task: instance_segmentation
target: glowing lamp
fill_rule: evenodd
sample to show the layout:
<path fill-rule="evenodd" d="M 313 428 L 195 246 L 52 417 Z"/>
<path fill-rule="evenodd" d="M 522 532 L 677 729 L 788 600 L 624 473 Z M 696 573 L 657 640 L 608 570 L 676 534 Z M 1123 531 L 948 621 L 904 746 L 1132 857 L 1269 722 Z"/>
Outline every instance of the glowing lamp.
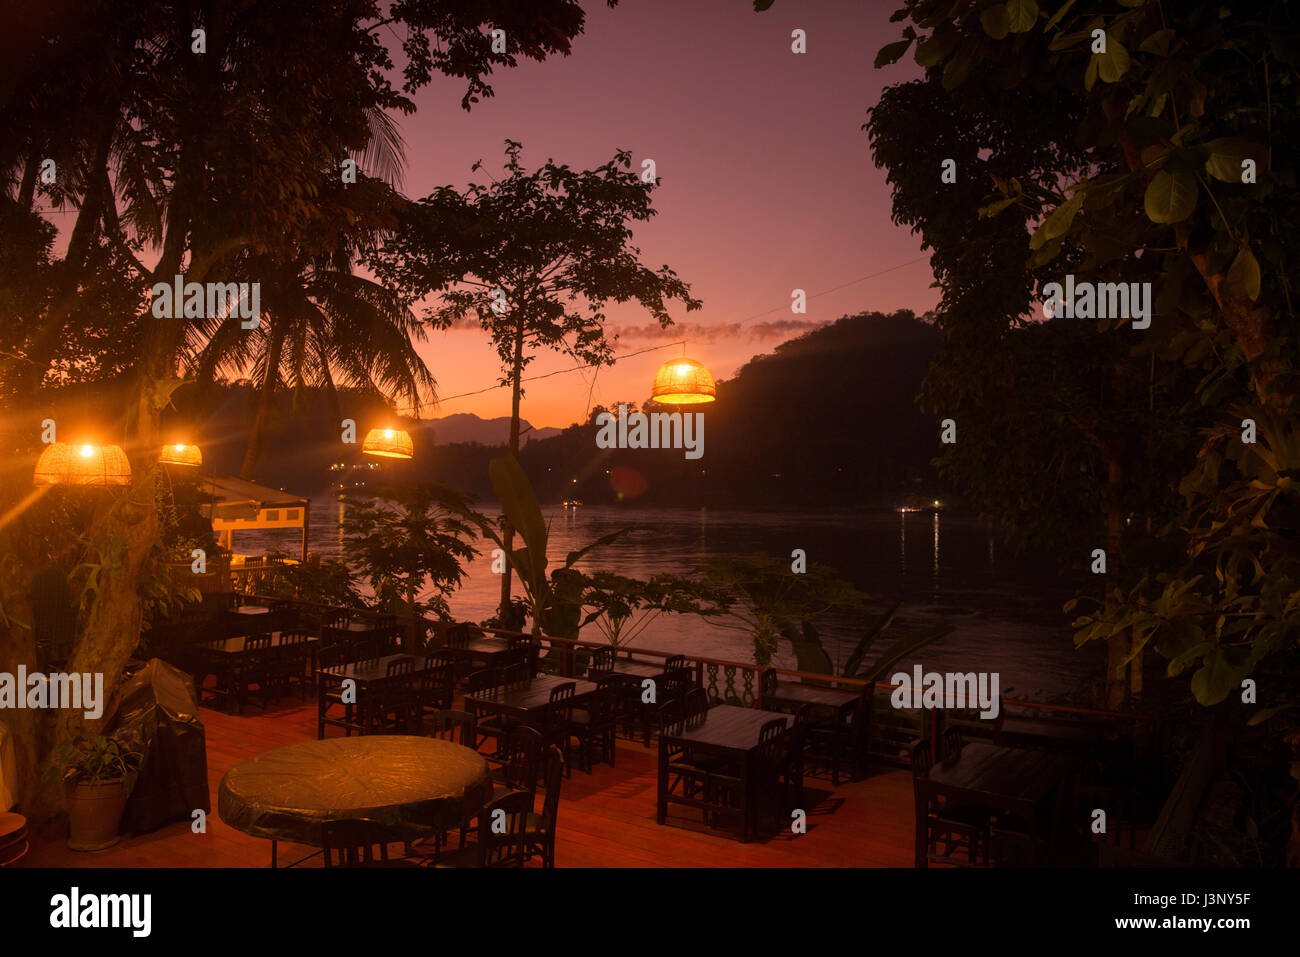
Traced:
<path fill-rule="evenodd" d="M 413 443 L 409 434 L 404 429 L 371 429 L 366 436 L 362 448 L 363 453 L 385 458 L 408 459 L 413 458 Z"/>
<path fill-rule="evenodd" d="M 665 362 L 656 374 L 652 390 L 652 399 L 663 404 L 697 404 L 716 401 L 716 382 L 703 364 L 691 358 L 679 357 Z"/>
<path fill-rule="evenodd" d="M 202 466 L 201 452 L 196 445 L 173 444 L 164 446 L 159 458 L 160 463 L 169 465 L 190 466 Z"/>
<path fill-rule="evenodd" d="M 68 443 L 56 442 L 48 445 L 39 457 L 33 480 L 36 485 L 121 486 L 131 484 L 131 468 L 124 451 L 117 445 L 99 445 L 88 443 Z"/>

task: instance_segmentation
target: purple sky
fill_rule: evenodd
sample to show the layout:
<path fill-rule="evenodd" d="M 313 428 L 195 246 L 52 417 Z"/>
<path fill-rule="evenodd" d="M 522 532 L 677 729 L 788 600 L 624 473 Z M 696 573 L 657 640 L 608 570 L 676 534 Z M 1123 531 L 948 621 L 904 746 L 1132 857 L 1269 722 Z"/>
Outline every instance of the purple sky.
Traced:
<path fill-rule="evenodd" d="M 611 308 L 611 324 L 623 329 L 619 352 L 686 338 L 689 352 L 723 379 L 747 360 L 814 325 L 865 309 L 926 311 L 938 301 L 927 259 L 820 296 L 814 295 L 919 258 L 920 242 L 889 220 L 889 194 L 882 172 L 874 168 L 862 124 L 884 85 L 920 75 L 910 58 L 877 72 L 871 65 L 878 48 L 899 37 L 899 25 L 888 23 L 894 0 L 778 0 L 773 9 L 758 15 L 747 0 L 623 0 L 615 10 L 590 0 L 587 25 L 570 58 L 520 64 L 491 78 L 496 94 L 467 113 L 458 107 L 463 85 L 441 77 L 417 96 L 418 112 L 400 121 L 409 160 L 402 187 L 409 196 L 422 196 L 441 184 L 462 187 L 474 177 L 469 168 L 480 157 L 499 176 L 505 138 L 521 140 L 529 169 L 551 157 L 576 168 L 595 167 L 627 148 L 638 171 L 644 158 L 654 158 L 662 184 L 655 194 L 656 218 L 635 231 L 646 264 L 672 266 L 705 304 L 699 313 L 673 309 L 679 325 L 655 340 L 635 331 L 654 322 L 636 305 Z M 501 373 L 485 334 L 469 330 L 435 333 L 423 351 L 444 398 L 494 385 Z M 522 415 L 536 425 L 565 426 L 585 416 L 592 373 L 560 375 L 527 386 Z M 681 349 L 639 355 L 600 371 L 590 401 L 644 400 L 657 366 Z M 509 390 L 442 402 L 434 415 L 471 411 L 486 417 L 509 414 Z M 569 357 L 547 354 L 529 366 L 534 375 L 574 366 Z M 789 312 L 792 288 L 803 288 L 810 297 L 806 316 Z M 791 53 L 791 32 L 797 27 L 807 32 L 807 53 Z"/>

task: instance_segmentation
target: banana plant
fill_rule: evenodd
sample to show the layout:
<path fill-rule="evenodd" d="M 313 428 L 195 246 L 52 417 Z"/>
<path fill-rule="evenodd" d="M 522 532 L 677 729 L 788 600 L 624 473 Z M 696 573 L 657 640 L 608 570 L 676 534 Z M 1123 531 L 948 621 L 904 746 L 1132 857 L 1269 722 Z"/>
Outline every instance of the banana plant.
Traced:
<path fill-rule="evenodd" d="M 561 592 L 556 577 L 563 579 L 563 574 L 594 549 L 610 544 L 641 527 L 629 526 L 604 535 L 581 548 L 569 552 L 560 566 L 548 574 L 549 526 L 523 469 L 512 455 L 490 461 L 489 476 L 506 519 L 520 536 L 524 545 L 518 549 L 508 547 L 499 527 L 489 523 L 482 523 L 482 532 L 501 549 L 514 572 L 518 575 L 531 613 L 533 635 L 540 635 L 547 620 L 563 615 L 564 606 L 569 603 Z"/>
<path fill-rule="evenodd" d="M 954 626 L 942 624 L 911 631 L 899 637 L 882 652 L 865 673 L 861 673 L 862 662 L 876 641 L 888 629 L 902 603 L 896 603 L 882 614 L 868 620 L 865 629 L 843 667 L 841 676 L 874 681 L 882 680 L 898 662 L 908 657 L 918 650 L 950 633 Z M 783 635 L 790 641 L 796 656 L 798 669 L 803 672 L 834 675 L 834 666 L 812 621 L 803 619 L 797 629 L 789 624 L 783 630 Z"/>

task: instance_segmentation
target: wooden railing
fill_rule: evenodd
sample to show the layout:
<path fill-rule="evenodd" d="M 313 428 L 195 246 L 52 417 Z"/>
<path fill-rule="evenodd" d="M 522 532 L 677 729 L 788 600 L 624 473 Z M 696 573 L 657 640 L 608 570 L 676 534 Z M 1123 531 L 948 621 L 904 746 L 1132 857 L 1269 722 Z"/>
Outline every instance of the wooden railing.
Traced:
<path fill-rule="evenodd" d="M 875 681 L 873 704 L 878 722 L 886 721 L 903 737 L 929 739 L 935 749 L 947 725 L 959 724 L 967 738 L 992 738 L 996 722 L 980 719 L 970 707 L 960 710 L 951 708 L 897 709 L 890 706 L 887 695 L 900 686 Z M 699 686 L 705 689 L 712 702 L 752 707 L 759 705 L 759 676 L 764 669 L 756 664 L 694 655 L 683 655 Z M 582 677 L 592 651 L 610 646 L 605 642 L 537 635 L 542 670 L 568 677 Z M 1000 696 L 1000 713 L 1009 708 L 1024 712 L 1043 712 L 1139 723 L 1153 720 L 1149 715 L 1030 701 Z M 430 633 L 440 642 L 442 630 L 454 623 L 418 617 L 401 619 L 407 626 L 406 650 L 412 653 L 424 652 Z M 778 676 L 833 687 L 857 690 L 871 683 L 864 679 L 805 672 L 775 667 Z M 620 655 L 635 660 L 665 660 L 676 653 L 640 647 L 633 649 L 619 649 Z M 269 596 L 249 595 L 250 600 L 288 602 L 315 612 L 334 610 L 331 606 Z M 484 632 L 506 638 L 535 637 L 526 633 L 496 628 L 481 628 Z M 380 617 L 380 613 L 364 609 L 349 610 L 361 617 Z M 898 756 L 880 752 L 888 760 Z"/>

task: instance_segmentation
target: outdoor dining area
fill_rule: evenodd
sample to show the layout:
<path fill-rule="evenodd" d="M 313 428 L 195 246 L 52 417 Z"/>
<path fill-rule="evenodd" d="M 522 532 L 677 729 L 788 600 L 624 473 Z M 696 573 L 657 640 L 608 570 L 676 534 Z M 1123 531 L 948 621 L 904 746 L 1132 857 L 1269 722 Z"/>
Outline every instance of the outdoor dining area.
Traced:
<path fill-rule="evenodd" d="M 192 675 L 209 724 L 274 723 L 282 746 L 242 756 L 221 774 L 216 805 L 223 825 L 266 842 L 270 865 L 565 866 L 556 840 L 591 811 L 573 804 L 609 801 L 631 781 L 639 781 L 639 826 L 652 825 L 661 847 L 706 836 L 740 847 L 798 846 L 810 830 L 839 832 L 846 847 L 892 844 L 892 863 L 916 866 L 1025 866 L 1073 862 L 1089 851 L 1084 800 L 1097 798 L 1100 724 L 1011 713 L 994 722 L 963 721 L 960 712 L 897 712 L 873 684 L 754 669 L 748 700 L 716 685 L 717 663 L 645 650 L 619 654 L 614 648 L 485 629 L 469 623 L 438 623 L 421 632 L 389 616 L 264 597 L 233 596 L 173 654 Z"/>

